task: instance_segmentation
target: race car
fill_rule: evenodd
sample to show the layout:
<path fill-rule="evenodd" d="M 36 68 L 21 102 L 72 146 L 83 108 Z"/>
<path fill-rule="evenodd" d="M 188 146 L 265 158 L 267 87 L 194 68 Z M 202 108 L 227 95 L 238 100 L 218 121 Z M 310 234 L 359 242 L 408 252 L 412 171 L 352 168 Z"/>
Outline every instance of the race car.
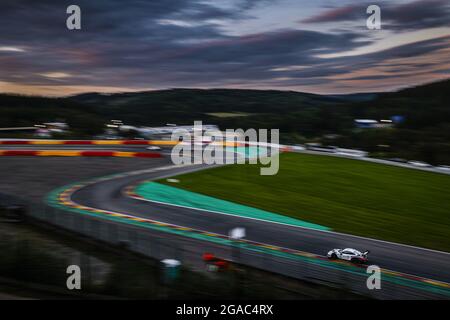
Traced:
<path fill-rule="evenodd" d="M 363 252 L 350 248 L 345 248 L 347 249 L 334 249 L 330 251 L 326 254 L 329 259 L 339 259 L 349 261 L 353 263 L 367 263 L 368 261 L 367 255 L 369 254 L 369 251 L 367 250 Z"/>

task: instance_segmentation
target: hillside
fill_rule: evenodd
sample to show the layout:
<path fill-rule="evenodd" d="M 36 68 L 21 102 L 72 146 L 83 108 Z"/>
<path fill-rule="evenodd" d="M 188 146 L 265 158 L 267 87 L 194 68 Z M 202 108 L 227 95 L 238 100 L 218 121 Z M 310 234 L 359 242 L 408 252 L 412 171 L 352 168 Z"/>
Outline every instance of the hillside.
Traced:
<path fill-rule="evenodd" d="M 450 79 L 390 93 L 374 93 L 343 95 L 320 95 L 289 91 L 220 89 L 178 89 L 112 94 L 88 93 L 65 98 L 49 98 L 22 96 L 0 95 L 0 126 L 29 126 L 39 122 L 65 119 L 79 135 L 93 134 L 101 131 L 104 123 L 110 119 L 120 119 L 130 125 L 159 126 L 167 123 L 192 124 L 194 120 L 201 120 L 205 123 L 217 124 L 222 128 L 279 128 L 282 134 L 282 142 L 289 143 L 312 141 L 321 141 L 325 143 L 343 146 L 361 148 L 383 157 L 402 157 L 410 159 L 421 159 L 434 163 L 450 164 Z M 406 121 L 395 128 L 386 130 L 355 130 L 353 120 L 359 118 L 388 119 L 395 115 L 402 115 Z M 323 137 L 333 133 L 335 137 L 332 141 Z"/>
<path fill-rule="evenodd" d="M 13 127 L 32 126 L 40 123 L 59 120 L 65 120 L 69 122 L 70 126 L 85 134 L 94 134 L 100 132 L 104 122 L 98 114 L 94 111 L 92 107 L 78 103 L 69 99 L 61 98 L 51 98 L 31 96 L 0 94 L 0 127 Z"/>
<path fill-rule="evenodd" d="M 378 98 L 368 103 L 365 102 L 347 105 L 346 115 L 355 118 L 364 118 L 385 119 L 395 115 L 401 115 L 406 119 L 403 123 L 392 129 L 384 130 L 353 130 L 344 132 L 343 136 L 335 141 L 336 145 L 361 148 L 381 157 L 398 157 L 408 159 L 419 159 L 434 164 L 450 164 L 450 80 L 446 80 L 402 90 L 397 92 L 380 94 Z"/>
<path fill-rule="evenodd" d="M 213 122 L 226 126 L 232 126 L 239 125 L 245 127 L 252 127 L 256 123 L 262 121 L 261 116 L 292 113 L 308 108 L 324 105 L 332 105 L 343 102 L 342 97 L 336 98 L 305 93 L 286 91 L 278 91 L 215 89 L 208 90 L 192 89 L 173 89 L 169 90 L 116 94 L 108 95 L 92 93 L 75 96 L 68 99 L 94 107 L 98 113 L 107 117 L 118 118 L 137 125 L 160 125 L 167 122 L 171 122 L 179 124 L 190 124 L 195 120 L 202 120 L 206 122 Z M 236 119 L 218 118 L 210 113 L 232 114 L 237 112 L 244 113 L 251 119 Z"/>

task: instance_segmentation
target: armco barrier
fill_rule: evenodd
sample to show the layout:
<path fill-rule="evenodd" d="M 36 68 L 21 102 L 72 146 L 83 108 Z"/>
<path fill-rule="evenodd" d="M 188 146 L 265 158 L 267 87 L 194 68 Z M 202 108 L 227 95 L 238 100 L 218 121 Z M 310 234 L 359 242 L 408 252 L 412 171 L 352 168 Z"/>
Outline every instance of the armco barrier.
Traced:
<path fill-rule="evenodd" d="M 152 145 L 169 146 L 173 146 L 181 142 L 178 141 L 165 140 L 0 140 L 0 145 L 65 145 L 96 146 L 94 145 L 105 146 L 111 146 L 124 145 L 133 146 Z M 219 143 L 225 146 L 240 146 L 249 145 L 248 143 L 242 142 L 214 142 Z"/>
<path fill-rule="evenodd" d="M 162 157 L 161 153 L 151 152 L 133 152 L 111 151 L 98 151 L 92 150 L 88 151 L 82 150 L 0 150 L 0 156 L 28 156 L 53 157 L 57 156 L 66 157 L 124 157 L 151 158 L 158 158 Z"/>
<path fill-rule="evenodd" d="M 0 140 L 0 145 L 174 145 L 178 143 L 178 141 L 154 140 Z"/>

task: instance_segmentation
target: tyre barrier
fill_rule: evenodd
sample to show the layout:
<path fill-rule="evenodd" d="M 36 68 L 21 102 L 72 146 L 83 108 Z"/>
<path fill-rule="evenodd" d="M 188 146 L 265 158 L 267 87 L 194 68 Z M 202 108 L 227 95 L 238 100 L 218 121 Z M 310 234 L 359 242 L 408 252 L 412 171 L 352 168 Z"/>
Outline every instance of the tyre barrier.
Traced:
<path fill-rule="evenodd" d="M 173 146 L 183 142 L 182 141 L 164 140 L 46 140 L 40 139 L 42 140 L 0 140 L 0 145 L 99 145 L 101 146 L 108 145 L 112 146 L 117 145 L 127 145 L 131 146 L 148 145 Z M 228 142 L 224 141 L 215 143 L 220 143 L 224 146 L 249 146 L 249 143 L 237 142 Z M 209 144 L 206 141 L 205 144 Z"/>
<path fill-rule="evenodd" d="M 0 140 L 0 145 L 174 145 L 178 143 L 178 141 L 154 140 L 44 140 Z"/>
<path fill-rule="evenodd" d="M 53 156 L 70 157 L 125 157 L 134 158 L 132 157 L 141 158 L 161 158 L 163 154 L 154 152 L 133 152 L 111 151 L 96 151 L 74 150 L 0 150 L 0 156 L 39 156 L 43 157 L 48 156 L 55 157 Z"/>

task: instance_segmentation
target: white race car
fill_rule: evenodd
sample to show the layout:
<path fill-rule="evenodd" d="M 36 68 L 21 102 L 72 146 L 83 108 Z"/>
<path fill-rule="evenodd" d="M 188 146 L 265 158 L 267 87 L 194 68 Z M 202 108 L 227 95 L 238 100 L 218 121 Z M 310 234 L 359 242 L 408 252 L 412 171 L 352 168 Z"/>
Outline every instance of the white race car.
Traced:
<path fill-rule="evenodd" d="M 330 251 L 326 254 L 329 259 L 337 259 L 346 260 L 355 263 L 366 263 L 368 260 L 367 256 L 370 252 L 367 250 L 363 252 L 350 248 L 345 248 L 347 249 L 334 249 Z"/>
<path fill-rule="evenodd" d="M 150 146 L 146 148 L 146 150 L 153 151 L 157 151 L 161 150 L 161 147 L 155 146 Z"/>

